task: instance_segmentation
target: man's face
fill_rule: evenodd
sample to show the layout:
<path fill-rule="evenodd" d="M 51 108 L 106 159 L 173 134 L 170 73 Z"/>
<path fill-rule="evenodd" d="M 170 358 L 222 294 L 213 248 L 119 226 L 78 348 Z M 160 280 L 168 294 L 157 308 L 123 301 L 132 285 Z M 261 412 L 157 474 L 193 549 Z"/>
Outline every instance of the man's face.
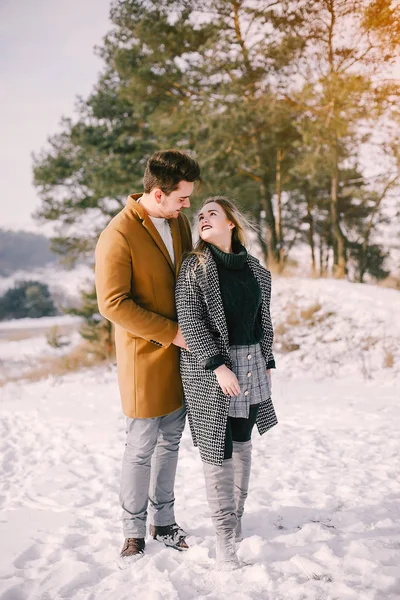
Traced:
<path fill-rule="evenodd" d="M 160 216 L 169 219 L 178 218 L 182 208 L 190 208 L 190 195 L 192 194 L 194 187 L 194 182 L 180 181 L 178 188 L 167 196 L 160 190 L 159 198 L 160 198 L 159 204 L 160 212 Z"/>

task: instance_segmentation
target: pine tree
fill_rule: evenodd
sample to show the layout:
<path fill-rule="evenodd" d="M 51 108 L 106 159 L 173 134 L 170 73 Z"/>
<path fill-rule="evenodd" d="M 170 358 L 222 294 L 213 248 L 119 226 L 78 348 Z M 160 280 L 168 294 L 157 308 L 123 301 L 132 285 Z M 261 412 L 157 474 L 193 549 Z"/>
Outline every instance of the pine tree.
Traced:
<path fill-rule="evenodd" d="M 80 330 L 81 336 L 87 341 L 92 352 L 101 359 L 110 360 L 115 359 L 115 350 L 113 326 L 110 322 L 102 317 L 99 312 L 95 287 L 90 290 L 81 292 L 81 304 L 79 308 L 68 309 L 68 314 L 72 314 L 84 318 L 84 323 Z"/>
<path fill-rule="evenodd" d="M 98 53 L 104 60 L 104 70 L 89 98 L 79 100 L 77 120 L 63 119 L 61 132 L 49 139 L 49 147 L 35 158 L 34 175 L 42 203 L 36 217 L 58 225 L 52 246 L 70 264 L 82 257 L 92 257 L 97 235 L 109 219 L 124 206 L 127 194 L 141 189 L 141 180 L 147 158 L 155 149 L 175 147 L 194 152 L 201 165 L 203 187 L 193 207 L 207 195 L 230 194 L 259 224 L 259 241 L 269 262 L 283 264 L 292 246 L 306 238 L 315 270 L 326 271 L 330 252 L 333 248 L 335 276 L 344 276 L 349 258 L 363 255 L 361 236 L 367 234 L 367 247 L 373 245 L 373 230 L 380 217 L 373 200 L 362 200 L 358 213 L 356 209 L 361 197 L 358 189 L 345 196 L 350 171 L 359 172 L 360 146 L 366 141 L 359 124 L 376 124 L 380 118 L 390 119 L 398 96 L 397 85 L 379 79 L 379 73 L 393 60 L 399 44 L 399 21 L 389 0 L 314 0 L 310 2 L 234 0 L 118 0 L 110 11 L 113 25 Z M 360 228 L 356 223 L 356 214 L 362 221 Z"/>
<path fill-rule="evenodd" d="M 27 318 L 36 318 L 56 315 L 57 311 L 47 285 L 41 282 L 32 280 L 16 282 L 13 287 L 6 291 L 0 299 L 0 320 Z"/>
<path fill-rule="evenodd" d="M 110 12 L 114 26 L 99 51 L 106 67 L 88 100 L 80 99 L 78 106 L 78 120 L 62 119 L 62 131 L 49 139 L 49 146 L 34 158 L 34 179 L 42 204 L 36 215 L 38 220 L 53 221 L 57 227 L 57 232 L 52 241 L 53 248 L 70 264 L 83 257 L 92 257 L 96 240 L 105 223 L 124 206 L 126 197 L 130 193 L 141 190 L 143 173 L 148 156 L 161 147 L 169 147 L 171 141 L 160 133 L 162 123 L 178 110 L 186 95 L 179 84 L 186 75 L 184 71 L 184 56 L 196 51 L 206 36 L 206 31 L 193 29 L 188 11 L 182 10 L 177 21 L 171 22 L 171 3 L 130 0 L 116 3 Z M 183 148 L 189 144 L 185 130 L 181 131 L 174 144 Z"/>

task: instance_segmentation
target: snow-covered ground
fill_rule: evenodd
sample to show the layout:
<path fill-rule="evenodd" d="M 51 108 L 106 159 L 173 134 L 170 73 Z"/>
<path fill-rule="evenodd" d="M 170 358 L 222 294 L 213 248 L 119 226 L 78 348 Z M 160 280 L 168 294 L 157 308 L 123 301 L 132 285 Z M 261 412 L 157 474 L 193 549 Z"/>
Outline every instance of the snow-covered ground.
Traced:
<path fill-rule="evenodd" d="M 1 444 L 0 600 L 131 600 L 253 599 L 262 600 L 394 600 L 400 597 L 400 484 L 398 475 L 399 439 L 399 387 L 392 382 L 365 382 L 359 379 L 338 377 L 317 382 L 301 373 L 289 380 L 282 370 L 274 375 L 273 393 L 280 424 L 262 438 L 254 434 L 254 462 L 251 491 L 244 520 L 245 539 L 239 546 L 239 556 L 251 564 L 231 574 L 217 573 L 213 568 L 215 558 L 213 532 L 205 498 L 200 459 L 186 428 L 182 444 L 176 484 L 176 520 L 189 532 L 190 550 L 184 555 L 148 539 L 145 557 L 128 570 L 119 571 L 115 562 L 122 543 L 118 498 L 120 468 L 125 436 L 114 371 L 94 370 L 56 380 L 50 379 L 27 386 L 10 384 L 1 391 Z"/>
<path fill-rule="evenodd" d="M 82 318 L 70 315 L 61 316 L 37 318 L 16 319 L 0 323 L 0 382 L 22 376 L 36 368 L 43 359 L 60 356 L 70 351 L 83 340 L 78 331 Z M 49 345 L 47 336 L 53 329 L 57 332 L 63 345 L 56 348 Z"/>
<path fill-rule="evenodd" d="M 73 315 L 61 315 L 59 316 L 35 318 L 29 318 L 13 319 L 6 321 L 0 321 L 0 334 L 5 331 L 27 329 L 29 330 L 34 329 L 40 329 L 54 327 L 61 327 L 71 325 L 75 325 L 81 322 L 81 318 Z"/>
<path fill-rule="evenodd" d="M 294 377 L 300 372 L 312 370 L 316 378 L 334 377 L 338 374 L 358 377 L 362 375 L 363 379 L 396 378 L 400 376 L 400 292 L 396 290 L 329 279 L 289 278 L 273 276 L 271 311 L 275 332 L 275 351 L 280 354 L 279 368 L 286 370 L 288 377 Z M 79 327 L 79 318 L 69 316 L 35 319 L 22 319 L 0 323 L 0 371 L 10 373 L 9 369 L 20 369 L 21 374 L 30 370 L 41 357 L 62 354 L 70 349 L 80 341 L 79 335 L 72 332 Z M 54 325 L 65 334 L 70 327 L 69 339 L 72 345 L 54 350 L 47 344 L 46 333 Z M 27 330 L 32 340 L 20 340 L 20 331 Z"/>
<path fill-rule="evenodd" d="M 365 379 L 376 378 L 397 378 L 400 374 L 400 291 L 368 285 L 328 279 L 313 279 L 297 278 L 273 278 L 271 311 L 275 332 L 275 351 L 283 354 L 279 362 L 280 370 L 285 369 L 289 377 L 295 377 L 299 372 L 311 370 L 317 378 L 334 377 L 338 375 L 362 375 Z"/>
<path fill-rule="evenodd" d="M 0 600 L 122 600 L 136 598 L 147 600 L 391 600 L 400 599 L 400 499 L 399 458 L 400 386 L 399 363 L 400 292 L 336 281 L 274 278 L 272 312 L 277 337 L 276 348 L 277 370 L 273 375 L 273 396 L 280 424 L 261 438 L 255 433 L 252 483 L 244 520 L 245 539 L 239 546 L 239 556 L 250 565 L 228 575 L 213 570 L 215 556 L 213 531 L 206 503 L 200 459 L 186 428 L 181 447 L 176 486 L 176 520 L 189 532 L 190 550 L 184 555 L 148 539 L 145 557 L 128 570 L 119 571 L 115 562 L 122 544 L 118 490 L 125 436 L 115 369 L 95 369 L 35 383 L 13 382 L 0 389 Z M 8 351 L 7 365 L 18 352 L 17 345 Z M 37 337 L 17 342 L 29 348 Z"/>

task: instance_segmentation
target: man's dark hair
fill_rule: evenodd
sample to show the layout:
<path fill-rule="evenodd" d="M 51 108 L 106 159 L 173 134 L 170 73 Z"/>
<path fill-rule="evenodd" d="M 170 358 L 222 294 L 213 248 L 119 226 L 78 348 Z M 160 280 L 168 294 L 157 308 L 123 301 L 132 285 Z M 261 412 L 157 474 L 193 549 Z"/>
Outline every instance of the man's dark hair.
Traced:
<path fill-rule="evenodd" d="M 167 150 L 154 153 L 149 159 L 147 163 L 143 180 L 144 190 L 145 193 L 150 193 L 152 189 L 158 187 L 167 195 L 178 188 L 180 181 L 184 181 L 193 182 L 200 178 L 200 168 L 197 161 L 193 159 L 186 154 L 176 150 Z"/>

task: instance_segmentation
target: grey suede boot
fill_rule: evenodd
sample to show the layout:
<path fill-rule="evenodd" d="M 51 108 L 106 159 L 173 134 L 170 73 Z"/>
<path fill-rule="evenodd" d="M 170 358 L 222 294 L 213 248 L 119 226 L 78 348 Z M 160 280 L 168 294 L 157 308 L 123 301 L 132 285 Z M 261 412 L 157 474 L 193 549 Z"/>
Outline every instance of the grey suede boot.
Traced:
<path fill-rule="evenodd" d="M 223 460 L 222 466 L 203 463 L 205 479 L 207 500 L 211 511 L 211 516 L 216 533 L 216 558 L 217 568 L 221 570 L 231 570 L 239 567 L 240 563 L 236 553 L 234 530 L 237 524 L 235 509 L 234 486 L 233 459 Z"/>
<path fill-rule="evenodd" d="M 233 456 L 232 454 L 234 473 L 235 499 L 237 522 L 235 530 L 236 541 L 242 541 L 243 537 L 242 535 L 241 520 L 244 510 L 245 501 L 248 495 L 249 482 L 251 469 L 252 451 L 252 443 L 251 440 L 247 442 L 233 442 Z"/>

